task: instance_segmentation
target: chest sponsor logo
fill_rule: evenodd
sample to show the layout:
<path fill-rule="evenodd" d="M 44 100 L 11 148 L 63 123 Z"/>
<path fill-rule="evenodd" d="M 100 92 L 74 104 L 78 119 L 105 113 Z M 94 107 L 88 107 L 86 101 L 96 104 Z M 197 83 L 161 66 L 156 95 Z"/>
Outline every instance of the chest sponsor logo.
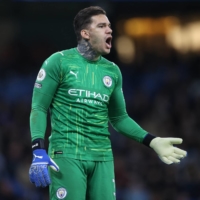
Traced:
<path fill-rule="evenodd" d="M 108 95 L 95 92 L 89 91 L 90 90 L 76 89 L 69 89 L 68 93 L 72 96 L 85 97 L 91 98 L 98 99 L 105 102 L 108 102 L 109 98 L 109 96 Z"/>
<path fill-rule="evenodd" d="M 69 95 L 72 96 L 77 96 L 76 102 L 87 103 L 91 104 L 102 105 L 103 102 L 107 102 L 109 101 L 109 97 L 108 95 L 99 93 L 94 91 L 94 92 L 92 91 L 80 89 L 69 89 L 68 92 Z"/>
<path fill-rule="evenodd" d="M 107 76 L 106 75 L 103 79 L 103 81 L 105 85 L 105 86 L 110 87 L 111 87 L 112 83 L 112 81 L 111 77 Z"/>

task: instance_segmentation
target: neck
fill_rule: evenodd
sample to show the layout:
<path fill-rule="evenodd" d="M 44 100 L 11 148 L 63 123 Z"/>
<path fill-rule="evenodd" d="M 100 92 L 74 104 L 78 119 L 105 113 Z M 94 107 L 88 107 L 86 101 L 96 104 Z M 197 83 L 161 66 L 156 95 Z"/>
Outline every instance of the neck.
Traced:
<path fill-rule="evenodd" d="M 77 48 L 80 54 L 87 59 L 90 60 L 94 61 L 99 59 L 100 55 L 97 54 L 92 47 L 90 43 L 86 40 L 82 39 L 78 44 Z"/>

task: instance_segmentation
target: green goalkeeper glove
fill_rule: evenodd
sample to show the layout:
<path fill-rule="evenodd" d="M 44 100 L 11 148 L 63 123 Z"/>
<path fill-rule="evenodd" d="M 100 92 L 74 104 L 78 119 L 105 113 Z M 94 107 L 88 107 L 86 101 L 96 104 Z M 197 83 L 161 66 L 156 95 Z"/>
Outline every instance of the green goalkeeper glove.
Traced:
<path fill-rule="evenodd" d="M 151 141 L 149 146 L 156 152 L 161 160 L 165 163 L 169 165 L 169 164 L 176 163 L 180 163 L 180 159 L 181 159 L 187 156 L 187 152 L 172 145 L 175 144 L 181 144 L 183 140 L 180 138 L 164 138 L 156 137 Z"/>

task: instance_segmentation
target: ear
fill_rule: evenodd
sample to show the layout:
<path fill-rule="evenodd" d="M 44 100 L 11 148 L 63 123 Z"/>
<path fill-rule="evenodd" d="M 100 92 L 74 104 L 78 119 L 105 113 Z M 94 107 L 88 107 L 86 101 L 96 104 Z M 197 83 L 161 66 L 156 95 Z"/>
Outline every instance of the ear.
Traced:
<path fill-rule="evenodd" d="M 88 30 L 84 29 L 82 30 L 81 31 L 81 35 L 83 39 L 87 39 L 88 41 L 89 37 L 89 33 Z"/>

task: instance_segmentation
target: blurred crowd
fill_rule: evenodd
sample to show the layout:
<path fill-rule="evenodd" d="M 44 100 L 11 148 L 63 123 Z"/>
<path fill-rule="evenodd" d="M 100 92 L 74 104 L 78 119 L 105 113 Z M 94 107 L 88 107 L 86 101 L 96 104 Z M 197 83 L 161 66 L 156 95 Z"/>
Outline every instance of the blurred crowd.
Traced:
<path fill-rule="evenodd" d="M 156 154 L 148 147 L 137 143 L 116 132 L 110 126 L 111 137 L 115 161 L 116 187 L 117 200 L 200 200 L 200 163 L 199 159 L 200 153 L 200 123 L 198 122 L 200 113 L 200 59 L 198 55 L 187 55 L 181 56 L 172 50 L 163 58 L 146 52 L 142 61 L 127 65 L 120 63 L 114 54 L 109 58 L 118 64 L 122 72 L 123 78 L 123 89 L 127 105 L 127 112 L 136 122 L 146 130 L 155 135 L 163 137 L 179 137 L 183 138 L 183 143 L 179 147 L 187 151 L 188 155 L 180 164 L 174 165 L 166 165 L 160 161 Z M 29 118 L 31 107 L 31 98 L 34 82 L 38 71 L 44 59 L 54 52 L 59 50 L 47 42 L 42 41 L 29 45 L 17 41 L 10 44 L 0 55 L 0 78 L 1 82 L 0 87 L 0 200 L 48 200 L 48 188 L 38 189 L 29 182 L 28 171 L 32 160 L 31 143 L 29 124 Z M 46 145 L 48 145 L 48 136 L 50 133 L 50 128 L 48 124 L 46 139 Z"/>

